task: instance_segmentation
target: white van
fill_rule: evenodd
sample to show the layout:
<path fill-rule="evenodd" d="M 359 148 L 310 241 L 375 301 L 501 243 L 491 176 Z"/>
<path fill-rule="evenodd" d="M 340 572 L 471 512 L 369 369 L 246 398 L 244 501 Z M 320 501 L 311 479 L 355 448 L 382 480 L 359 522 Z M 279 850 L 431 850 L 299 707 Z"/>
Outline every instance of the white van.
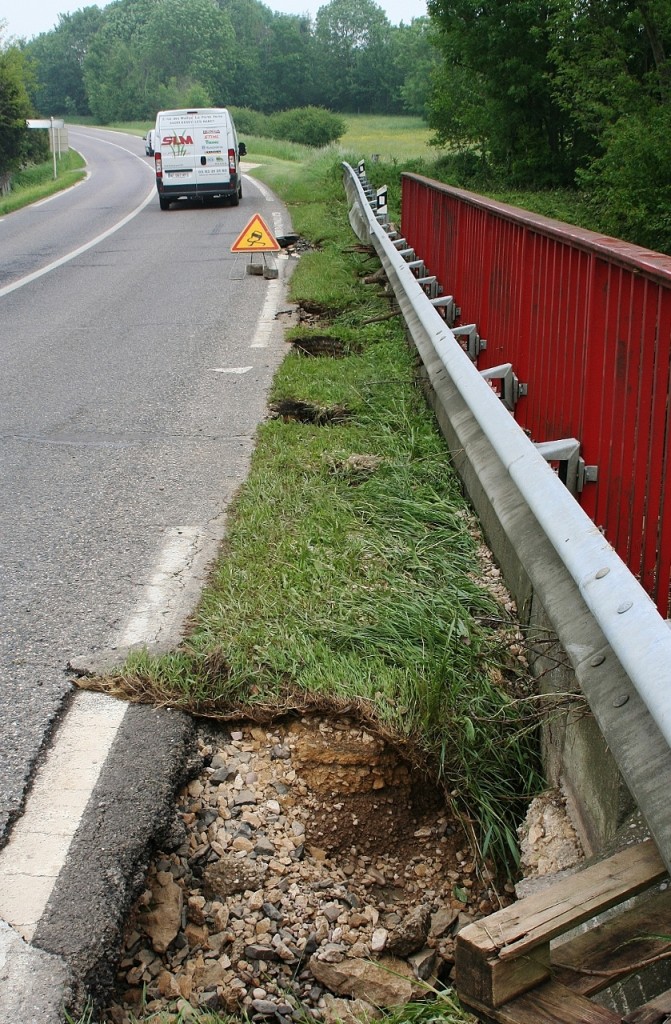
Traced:
<path fill-rule="evenodd" d="M 247 152 L 244 143 L 239 144 L 233 120 L 228 110 L 223 108 L 189 109 L 158 111 L 154 133 L 154 147 L 156 182 L 161 210 L 167 210 L 172 202 L 181 198 L 196 199 L 228 199 L 232 205 L 237 205 L 242 197 L 242 188 L 239 160 Z"/>

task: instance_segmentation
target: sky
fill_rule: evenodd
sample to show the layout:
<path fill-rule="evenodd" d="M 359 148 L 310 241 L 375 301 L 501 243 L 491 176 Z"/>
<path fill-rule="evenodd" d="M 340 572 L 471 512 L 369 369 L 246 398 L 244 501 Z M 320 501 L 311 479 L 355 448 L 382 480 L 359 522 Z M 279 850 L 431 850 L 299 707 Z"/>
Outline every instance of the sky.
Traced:
<path fill-rule="evenodd" d="M 0 22 L 4 21 L 6 24 L 3 36 L 6 42 L 8 37 L 14 37 L 30 39 L 43 32 L 48 32 L 57 25 L 59 14 L 71 13 L 86 6 L 105 6 L 105 0 L 7 0 L 0 8 Z M 426 0 L 376 0 L 378 6 L 384 10 L 390 22 L 396 26 L 402 21 L 407 24 L 414 18 L 426 15 Z M 262 0 L 270 9 L 276 12 L 289 14 L 307 14 L 314 17 L 318 9 L 325 4 L 326 0 Z"/>

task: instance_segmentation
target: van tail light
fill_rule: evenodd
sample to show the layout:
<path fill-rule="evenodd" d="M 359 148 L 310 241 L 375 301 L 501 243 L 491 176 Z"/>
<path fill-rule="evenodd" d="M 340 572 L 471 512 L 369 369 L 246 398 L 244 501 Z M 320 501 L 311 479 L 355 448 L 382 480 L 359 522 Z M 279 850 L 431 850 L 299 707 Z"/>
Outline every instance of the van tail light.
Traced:
<path fill-rule="evenodd" d="M 229 169 L 230 173 L 235 173 L 236 169 L 235 149 L 228 149 L 228 157 Z"/>
<path fill-rule="evenodd" d="M 156 177 L 161 178 L 162 176 L 162 159 L 160 153 L 156 152 L 155 155 L 155 167 Z"/>

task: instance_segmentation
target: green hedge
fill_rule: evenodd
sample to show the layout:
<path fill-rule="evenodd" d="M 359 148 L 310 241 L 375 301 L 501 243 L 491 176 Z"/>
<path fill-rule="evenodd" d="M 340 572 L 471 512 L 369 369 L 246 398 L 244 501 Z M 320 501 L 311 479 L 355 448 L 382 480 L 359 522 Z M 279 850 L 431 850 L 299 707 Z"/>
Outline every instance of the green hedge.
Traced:
<path fill-rule="evenodd" d="M 279 139 L 317 148 L 326 146 L 340 139 L 345 133 L 347 126 L 342 118 L 323 108 L 309 106 L 279 112 L 268 115 L 245 108 L 232 108 L 238 133 Z"/>

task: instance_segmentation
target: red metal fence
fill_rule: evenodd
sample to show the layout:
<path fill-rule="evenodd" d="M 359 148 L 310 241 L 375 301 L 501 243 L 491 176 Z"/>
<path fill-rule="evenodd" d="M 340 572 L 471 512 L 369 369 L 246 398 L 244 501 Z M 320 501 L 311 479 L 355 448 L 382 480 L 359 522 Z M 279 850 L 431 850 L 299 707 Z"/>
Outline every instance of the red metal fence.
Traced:
<path fill-rule="evenodd" d="M 461 310 L 460 324 L 475 323 L 488 345 L 476 360 L 479 371 L 510 362 L 518 379 L 529 387 L 526 397 L 520 397 L 513 415 L 535 443 L 576 437 L 586 464 L 598 467 L 597 482 L 586 483 L 578 499 L 656 603 L 662 615 L 668 617 L 671 567 L 670 422 L 671 372 L 671 257 L 536 215 L 415 175 L 403 174 L 402 233 L 446 293 L 452 294 Z"/>

